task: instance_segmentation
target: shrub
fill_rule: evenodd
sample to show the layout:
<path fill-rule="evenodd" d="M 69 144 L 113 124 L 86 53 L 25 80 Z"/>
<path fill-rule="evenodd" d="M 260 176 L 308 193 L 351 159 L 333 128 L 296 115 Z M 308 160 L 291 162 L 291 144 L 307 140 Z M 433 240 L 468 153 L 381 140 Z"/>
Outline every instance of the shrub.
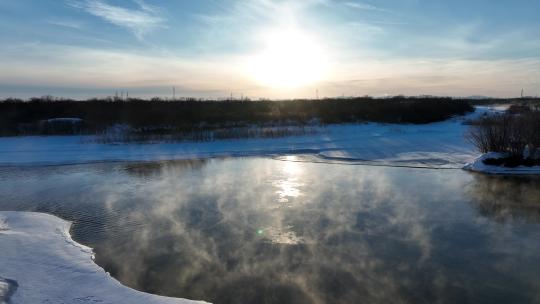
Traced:
<path fill-rule="evenodd" d="M 468 140 L 476 146 L 481 153 L 494 152 L 508 153 L 513 157 L 523 158 L 524 156 L 534 158 L 536 157 L 536 152 L 540 147 L 540 111 L 530 109 L 526 111 L 520 109 L 519 114 L 512 114 L 518 111 L 514 111 L 492 116 L 483 117 L 472 123 L 466 136 Z M 524 153 L 527 149 L 529 153 Z"/>

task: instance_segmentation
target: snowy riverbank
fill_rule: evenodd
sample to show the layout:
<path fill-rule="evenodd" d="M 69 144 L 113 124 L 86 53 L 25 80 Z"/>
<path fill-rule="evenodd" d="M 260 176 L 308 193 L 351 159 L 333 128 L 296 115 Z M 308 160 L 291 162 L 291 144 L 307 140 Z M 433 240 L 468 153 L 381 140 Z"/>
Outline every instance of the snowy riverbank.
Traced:
<path fill-rule="evenodd" d="M 381 164 L 390 164 L 444 168 L 460 168 L 478 156 L 473 146 L 464 139 L 464 134 L 467 128 L 463 121 L 487 112 L 500 111 L 499 108 L 478 107 L 475 113 L 442 122 L 422 125 L 392 124 L 353 124 L 331 125 L 322 128 L 319 134 L 271 139 L 249 139 L 225 140 L 210 142 L 188 142 L 153 144 L 98 144 L 93 136 L 11 137 L 0 138 L 0 165 L 7 166 L 72 164 L 111 161 L 147 161 L 237 156 L 301 154 L 314 154 L 322 158 L 348 161 L 352 160 L 377 162 Z"/>
<path fill-rule="evenodd" d="M 463 169 L 475 172 L 496 175 L 536 175 L 540 174 L 540 166 L 533 166 L 529 167 L 525 166 L 512 167 L 508 167 L 489 165 L 487 165 L 483 162 L 488 159 L 497 159 L 507 157 L 507 155 L 501 153 L 491 152 L 483 155 L 479 157 L 472 162 L 466 165 Z"/>
<path fill-rule="evenodd" d="M 139 292 L 124 286 L 110 276 L 92 260 L 92 250 L 73 241 L 68 233 L 71 223 L 50 215 L 34 213 L 14 212 L 0 212 L 0 288 L 0 303 L 26 304 L 43 303 L 100 303 L 131 304 L 135 303 L 176 304 L 203 303 L 180 299 L 157 296 Z"/>

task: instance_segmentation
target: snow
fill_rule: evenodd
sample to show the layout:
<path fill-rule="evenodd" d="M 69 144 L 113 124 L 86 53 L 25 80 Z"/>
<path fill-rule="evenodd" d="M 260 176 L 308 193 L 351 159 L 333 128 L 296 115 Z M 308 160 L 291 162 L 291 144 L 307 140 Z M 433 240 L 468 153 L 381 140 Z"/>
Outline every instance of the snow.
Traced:
<path fill-rule="evenodd" d="M 77 243 L 71 239 L 69 233 L 70 223 L 50 215 L 36 213 L 14 212 L 0 212 L 0 222 L 4 223 L 3 228 L 0 232 L 0 275 L 6 279 L 0 279 L 0 303 L 26 304 L 41 303 L 99 303 L 132 304 L 137 303 L 160 304 L 177 304 L 204 303 L 181 299 L 171 298 L 153 295 L 137 291 L 124 286 L 110 276 L 92 260 L 93 254 L 92 249 Z"/>
<path fill-rule="evenodd" d="M 5 279 L 0 277 L 0 304 L 4 304 L 11 303 L 10 300 L 12 295 L 14 294 L 18 287 L 18 285 L 16 281 Z"/>
<path fill-rule="evenodd" d="M 402 165 L 441 168 L 460 168 L 478 156 L 473 146 L 466 141 L 463 136 L 467 129 L 463 122 L 467 119 L 489 112 L 500 111 L 498 108 L 478 107 L 475 113 L 442 122 L 422 125 L 382 124 L 371 123 L 363 124 L 344 124 L 321 127 L 320 132 L 316 134 L 269 139 L 240 139 L 209 142 L 190 142 L 143 144 L 99 144 L 94 136 L 0 137 L 0 166 L 43 165 L 73 164 L 112 161 L 148 161 L 238 156 L 301 154 L 314 154 L 325 159 L 349 161 L 367 161 L 385 165 Z"/>
<path fill-rule="evenodd" d="M 484 160 L 491 159 L 497 159 L 507 157 L 509 156 L 506 153 L 490 152 L 480 156 L 472 162 L 468 164 L 463 168 L 466 170 L 482 173 L 497 175 L 533 175 L 540 174 L 540 166 L 534 166 L 530 167 L 522 166 L 512 168 L 500 166 L 496 166 L 488 165 L 484 164 Z"/>

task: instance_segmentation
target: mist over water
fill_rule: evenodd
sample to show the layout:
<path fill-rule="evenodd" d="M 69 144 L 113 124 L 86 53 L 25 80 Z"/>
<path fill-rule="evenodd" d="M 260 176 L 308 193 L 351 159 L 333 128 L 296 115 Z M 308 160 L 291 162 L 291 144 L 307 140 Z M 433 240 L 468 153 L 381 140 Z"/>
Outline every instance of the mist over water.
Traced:
<path fill-rule="evenodd" d="M 50 167 L 0 168 L 0 210 L 19 210 L 47 212 L 75 222 L 72 231 L 75 240 L 94 248 L 97 262 L 125 285 L 144 291 L 163 295 L 204 300 L 217 303 L 528 303 L 540 301 L 540 179 L 489 177 L 456 170 L 431 170 L 354 166 L 343 164 L 294 163 L 298 155 L 282 159 L 245 158 L 145 163 L 119 163 Z"/>

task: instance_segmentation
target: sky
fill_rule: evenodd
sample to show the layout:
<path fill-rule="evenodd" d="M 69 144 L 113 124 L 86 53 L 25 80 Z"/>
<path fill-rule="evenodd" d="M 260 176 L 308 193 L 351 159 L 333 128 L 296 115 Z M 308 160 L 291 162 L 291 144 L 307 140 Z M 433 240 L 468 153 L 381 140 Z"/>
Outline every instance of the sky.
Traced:
<path fill-rule="evenodd" d="M 508 97 L 519 96 L 523 87 L 526 95 L 534 96 L 540 93 L 540 1 L 530 0 L 361 0 L 193 0 L 0 0 L 0 98 L 13 97 L 23 98 L 46 95 L 79 98 L 112 96 L 126 91 L 133 97 L 172 97 L 174 86 L 177 97 L 220 98 L 234 97 L 263 98 L 307 98 L 345 96 L 429 95 L 452 96 L 485 96 Z"/>

